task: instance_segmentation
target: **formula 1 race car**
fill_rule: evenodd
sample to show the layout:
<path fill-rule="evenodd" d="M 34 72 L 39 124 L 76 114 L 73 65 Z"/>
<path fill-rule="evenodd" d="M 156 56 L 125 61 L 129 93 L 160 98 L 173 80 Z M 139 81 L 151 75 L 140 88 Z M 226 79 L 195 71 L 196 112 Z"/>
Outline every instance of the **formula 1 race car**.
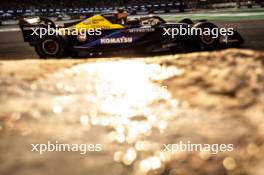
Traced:
<path fill-rule="evenodd" d="M 63 24 L 63 26 L 58 26 L 52 21 L 46 18 L 37 17 L 31 18 L 24 18 L 20 20 L 19 24 L 23 34 L 24 41 L 30 44 L 41 58 L 49 58 L 54 57 L 58 58 L 70 56 L 75 57 L 80 57 L 99 54 L 116 53 L 123 52 L 127 54 L 129 50 L 135 53 L 145 53 L 149 54 L 154 53 L 168 52 L 171 53 L 188 52 L 204 50 L 212 50 L 225 47 L 236 47 L 241 45 L 244 41 L 240 34 L 234 30 L 224 35 L 219 33 L 218 27 L 214 24 L 205 20 L 199 21 L 195 23 L 189 19 L 184 19 L 175 23 L 171 23 L 167 22 L 158 16 L 148 16 L 136 18 L 126 19 L 124 23 L 120 23 L 117 19 L 117 13 L 108 13 L 106 14 L 100 14 L 78 21 Z M 205 34 L 205 29 L 211 29 L 217 32 Z M 199 29 L 200 33 L 196 34 L 190 33 L 194 29 Z M 184 34 L 180 33 L 181 29 L 186 32 Z"/>

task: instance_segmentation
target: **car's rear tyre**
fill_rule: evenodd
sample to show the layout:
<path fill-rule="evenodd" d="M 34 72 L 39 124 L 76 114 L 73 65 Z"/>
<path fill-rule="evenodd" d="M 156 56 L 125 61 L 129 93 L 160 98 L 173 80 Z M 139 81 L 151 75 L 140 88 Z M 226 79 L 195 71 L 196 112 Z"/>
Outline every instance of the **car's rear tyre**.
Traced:
<path fill-rule="evenodd" d="M 200 35 L 198 35 L 198 41 L 200 44 L 202 50 L 213 50 L 218 48 L 219 46 L 219 39 L 220 39 L 218 27 L 214 24 L 209 22 L 202 22 L 194 25 L 193 28 L 200 28 L 202 32 L 202 34 Z M 210 35 L 205 35 L 205 30 L 210 30 Z M 217 29 L 217 33 L 214 33 L 215 35 L 216 36 L 212 35 L 212 31 L 215 29 Z"/>
<path fill-rule="evenodd" d="M 40 58 L 59 58 L 66 57 L 67 55 L 67 43 L 65 39 L 63 37 L 54 35 L 56 36 L 46 36 L 38 40 L 36 44 L 35 45 L 35 50 L 37 54 L 38 54 Z"/>

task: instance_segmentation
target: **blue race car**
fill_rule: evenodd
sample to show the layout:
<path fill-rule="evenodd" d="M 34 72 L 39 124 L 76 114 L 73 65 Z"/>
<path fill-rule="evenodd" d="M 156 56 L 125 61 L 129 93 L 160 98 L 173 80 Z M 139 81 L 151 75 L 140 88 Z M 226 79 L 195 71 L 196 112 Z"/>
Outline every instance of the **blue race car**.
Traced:
<path fill-rule="evenodd" d="M 75 21 L 71 23 L 66 23 L 62 26 L 58 26 L 52 21 L 46 18 L 37 17 L 33 18 L 24 18 L 20 20 L 19 24 L 23 34 L 24 41 L 30 44 L 41 58 L 58 58 L 70 56 L 75 57 L 81 57 L 99 54 L 130 53 L 148 53 L 146 54 L 167 52 L 171 53 L 188 52 L 206 50 L 212 50 L 225 47 L 236 47 L 241 45 L 244 41 L 240 34 L 234 30 L 229 33 L 224 35 L 219 32 L 218 27 L 214 24 L 205 20 L 199 21 L 195 23 L 189 19 L 184 19 L 175 23 L 171 23 L 167 22 L 158 16 L 148 16 L 131 19 L 124 17 L 119 18 L 117 13 L 107 13 L 105 14 L 99 14 L 79 21 Z M 180 35 L 179 31 L 184 29 L 187 31 L 191 31 L 195 30 L 202 32 L 194 35 L 189 33 Z M 217 32 L 213 34 L 205 34 L 206 28 Z"/>

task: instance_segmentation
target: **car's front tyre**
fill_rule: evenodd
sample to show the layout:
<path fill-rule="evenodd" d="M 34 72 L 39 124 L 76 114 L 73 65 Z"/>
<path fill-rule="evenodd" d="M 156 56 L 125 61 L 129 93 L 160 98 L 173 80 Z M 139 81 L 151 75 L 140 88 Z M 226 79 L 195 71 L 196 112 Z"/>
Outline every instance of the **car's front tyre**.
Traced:
<path fill-rule="evenodd" d="M 192 27 L 194 28 L 201 29 L 202 33 L 201 35 L 198 35 L 198 41 L 200 44 L 202 50 L 213 50 L 218 48 L 219 46 L 219 41 L 220 37 L 218 32 L 217 33 L 214 34 L 217 36 L 213 36 L 212 33 L 213 30 L 217 30 L 218 31 L 218 28 L 215 24 L 208 22 L 199 22 Z M 206 34 L 205 30 L 209 31 L 212 34 L 208 35 L 208 33 L 206 36 L 205 32 Z"/>

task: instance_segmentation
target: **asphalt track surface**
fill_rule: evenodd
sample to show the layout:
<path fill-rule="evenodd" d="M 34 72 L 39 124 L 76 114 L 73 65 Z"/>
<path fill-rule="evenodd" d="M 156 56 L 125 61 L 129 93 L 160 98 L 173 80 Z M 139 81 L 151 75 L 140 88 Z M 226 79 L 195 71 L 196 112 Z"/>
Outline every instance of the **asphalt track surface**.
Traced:
<path fill-rule="evenodd" d="M 38 58 L 34 50 L 34 48 L 30 47 L 28 44 L 23 42 L 23 40 L 21 32 L 14 27 L 14 28 L 10 30 L 11 29 L 0 28 L 0 59 L 4 60 L 19 59 L 29 59 Z M 216 24 L 220 27 L 231 27 L 240 32 L 244 39 L 245 39 L 245 43 L 243 47 L 246 48 L 257 50 L 264 50 L 264 24 L 263 20 L 250 20 L 248 21 L 215 21 Z"/>

